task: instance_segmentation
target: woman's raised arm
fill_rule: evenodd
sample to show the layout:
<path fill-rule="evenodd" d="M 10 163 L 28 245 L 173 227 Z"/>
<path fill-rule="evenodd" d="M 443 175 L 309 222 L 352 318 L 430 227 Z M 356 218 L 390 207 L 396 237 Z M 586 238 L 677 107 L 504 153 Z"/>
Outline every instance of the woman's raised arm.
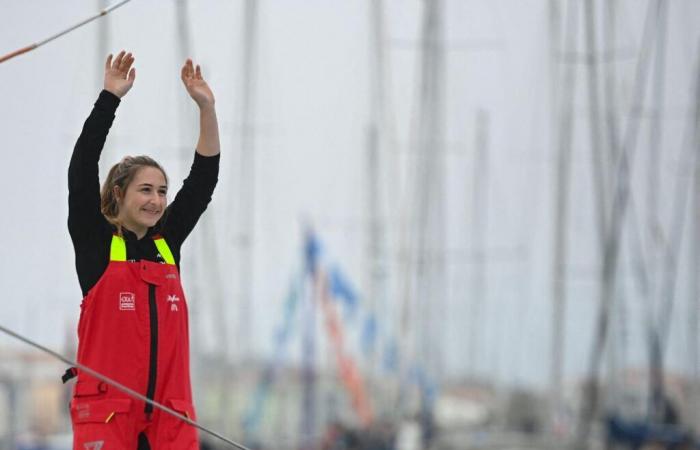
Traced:
<path fill-rule="evenodd" d="M 201 69 L 199 65 L 195 67 L 191 59 L 187 59 L 181 70 L 181 78 L 188 93 L 198 106 L 200 110 L 200 134 L 196 149 L 198 153 L 204 156 L 213 156 L 219 154 L 220 150 L 220 146 L 218 125 L 215 107 L 215 101 L 214 96 L 209 86 L 202 76 Z"/>

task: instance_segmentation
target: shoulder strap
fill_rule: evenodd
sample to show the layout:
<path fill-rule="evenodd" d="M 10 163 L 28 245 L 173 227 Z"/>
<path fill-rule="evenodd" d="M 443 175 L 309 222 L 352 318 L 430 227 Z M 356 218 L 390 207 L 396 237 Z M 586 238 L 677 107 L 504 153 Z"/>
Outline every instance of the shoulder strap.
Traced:
<path fill-rule="evenodd" d="M 110 261 L 126 261 L 126 244 L 122 236 L 114 235 L 112 237 L 110 251 Z M 172 253 L 164 238 L 160 236 L 154 237 L 154 242 L 158 251 L 166 263 L 171 265 L 175 265 L 175 261 Z"/>
<path fill-rule="evenodd" d="M 110 261 L 126 261 L 126 245 L 123 237 L 114 234 L 112 237 L 110 251 Z"/>
<path fill-rule="evenodd" d="M 154 239 L 154 242 L 160 254 L 163 258 L 166 263 L 171 265 L 175 265 L 175 261 L 171 251 L 169 247 L 164 238 L 159 236 Z"/>

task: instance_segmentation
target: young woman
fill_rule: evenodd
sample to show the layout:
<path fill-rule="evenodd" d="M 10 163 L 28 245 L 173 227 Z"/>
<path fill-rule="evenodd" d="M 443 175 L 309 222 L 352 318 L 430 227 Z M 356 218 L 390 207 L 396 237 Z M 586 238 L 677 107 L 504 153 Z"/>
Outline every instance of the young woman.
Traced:
<path fill-rule="evenodd" d="M 147 156 L 125 157 L 108 172 L 100 193 L 98 173 L 98 160 L 119 103 L 132 87 L 136 77 L 133 54 L 122 51 L 114 58 L 109 54 L 105 67 L 104 86 L 75 146 L 69 169 L 69 212 L 68 225 L 75 251 L 78 278 L 84 296 L 78 329 L 79 342 L 77 361 L 194 420 L 195 415 L 190 387 L 187 308 L 179 274 L 180 248 L 209 203 L 217 181 L 220 149 L 214 97 L 198 66 L 188 59 L 181 70 L 181 78 L 188 93 L 200 109 L 200 134 L 190 173 L 172 202 L 167 202 L 168 178 L 159 164 Z M 70 408 L 74 434 L 74 450 L 110 449 L 197 450 L 199 446 L 196 429 L 144 402 L 133 398 L 85 373 L 73 369 L 63 378 L 77 377 Z"/>

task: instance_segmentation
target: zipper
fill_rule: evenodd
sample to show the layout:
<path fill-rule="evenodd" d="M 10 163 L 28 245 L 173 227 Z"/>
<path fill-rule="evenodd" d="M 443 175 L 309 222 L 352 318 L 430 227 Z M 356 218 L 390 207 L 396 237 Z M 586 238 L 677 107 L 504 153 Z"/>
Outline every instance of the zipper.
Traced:
<path fill-rule="evenodd" d="M 158 338 L 158 319 L 156 299 L 156 286 L 152 284 L 149 284 L 149 300 L 150 322 L 150 356 L 148 382 L 146 396 L 148 399 L 153 400 L 155 392 L 157 373 L 157 360 Z M 153 405 L 148 402 L 145 406 L 145 412 L 149 421 L 153 410 Z"/>

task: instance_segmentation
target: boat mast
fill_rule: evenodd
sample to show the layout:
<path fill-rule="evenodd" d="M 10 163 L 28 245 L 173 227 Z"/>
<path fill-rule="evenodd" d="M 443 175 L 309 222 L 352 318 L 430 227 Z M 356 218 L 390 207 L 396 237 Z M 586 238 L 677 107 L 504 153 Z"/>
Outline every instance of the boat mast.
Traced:
<path fill-rule="evenodd" d="M 552 411 L 553 428 L 557 426 L 564 410 L 562 397 L 563 383 L 564 351 L 566 340 L 567 271 L 566 267 L 568 251 L 567 239 L 573 124 L 573 99 L 576 82 L 576 74 L 575 65 L 564 56 L 576 52 L 577 22 L 577 7 L 574 2 L 570 1 L 566 12 L 567 20 L 564 32 L 565 41 L 561 40 L 558 0 L 550 0 L 550 75 L 553 87 L 551 108 L 553 113 L 552 124 L 556 123 L 556 128 L 553 132 L 554 145 L 556 160 L 553 189 L 555 198 L 555 238 L 553 251 L 552 299 L 552 335 L 551 346 L 552 356 L 550 370 L 550 403 Z M 563 44 L 563 53 L 558 45 Z"/>

